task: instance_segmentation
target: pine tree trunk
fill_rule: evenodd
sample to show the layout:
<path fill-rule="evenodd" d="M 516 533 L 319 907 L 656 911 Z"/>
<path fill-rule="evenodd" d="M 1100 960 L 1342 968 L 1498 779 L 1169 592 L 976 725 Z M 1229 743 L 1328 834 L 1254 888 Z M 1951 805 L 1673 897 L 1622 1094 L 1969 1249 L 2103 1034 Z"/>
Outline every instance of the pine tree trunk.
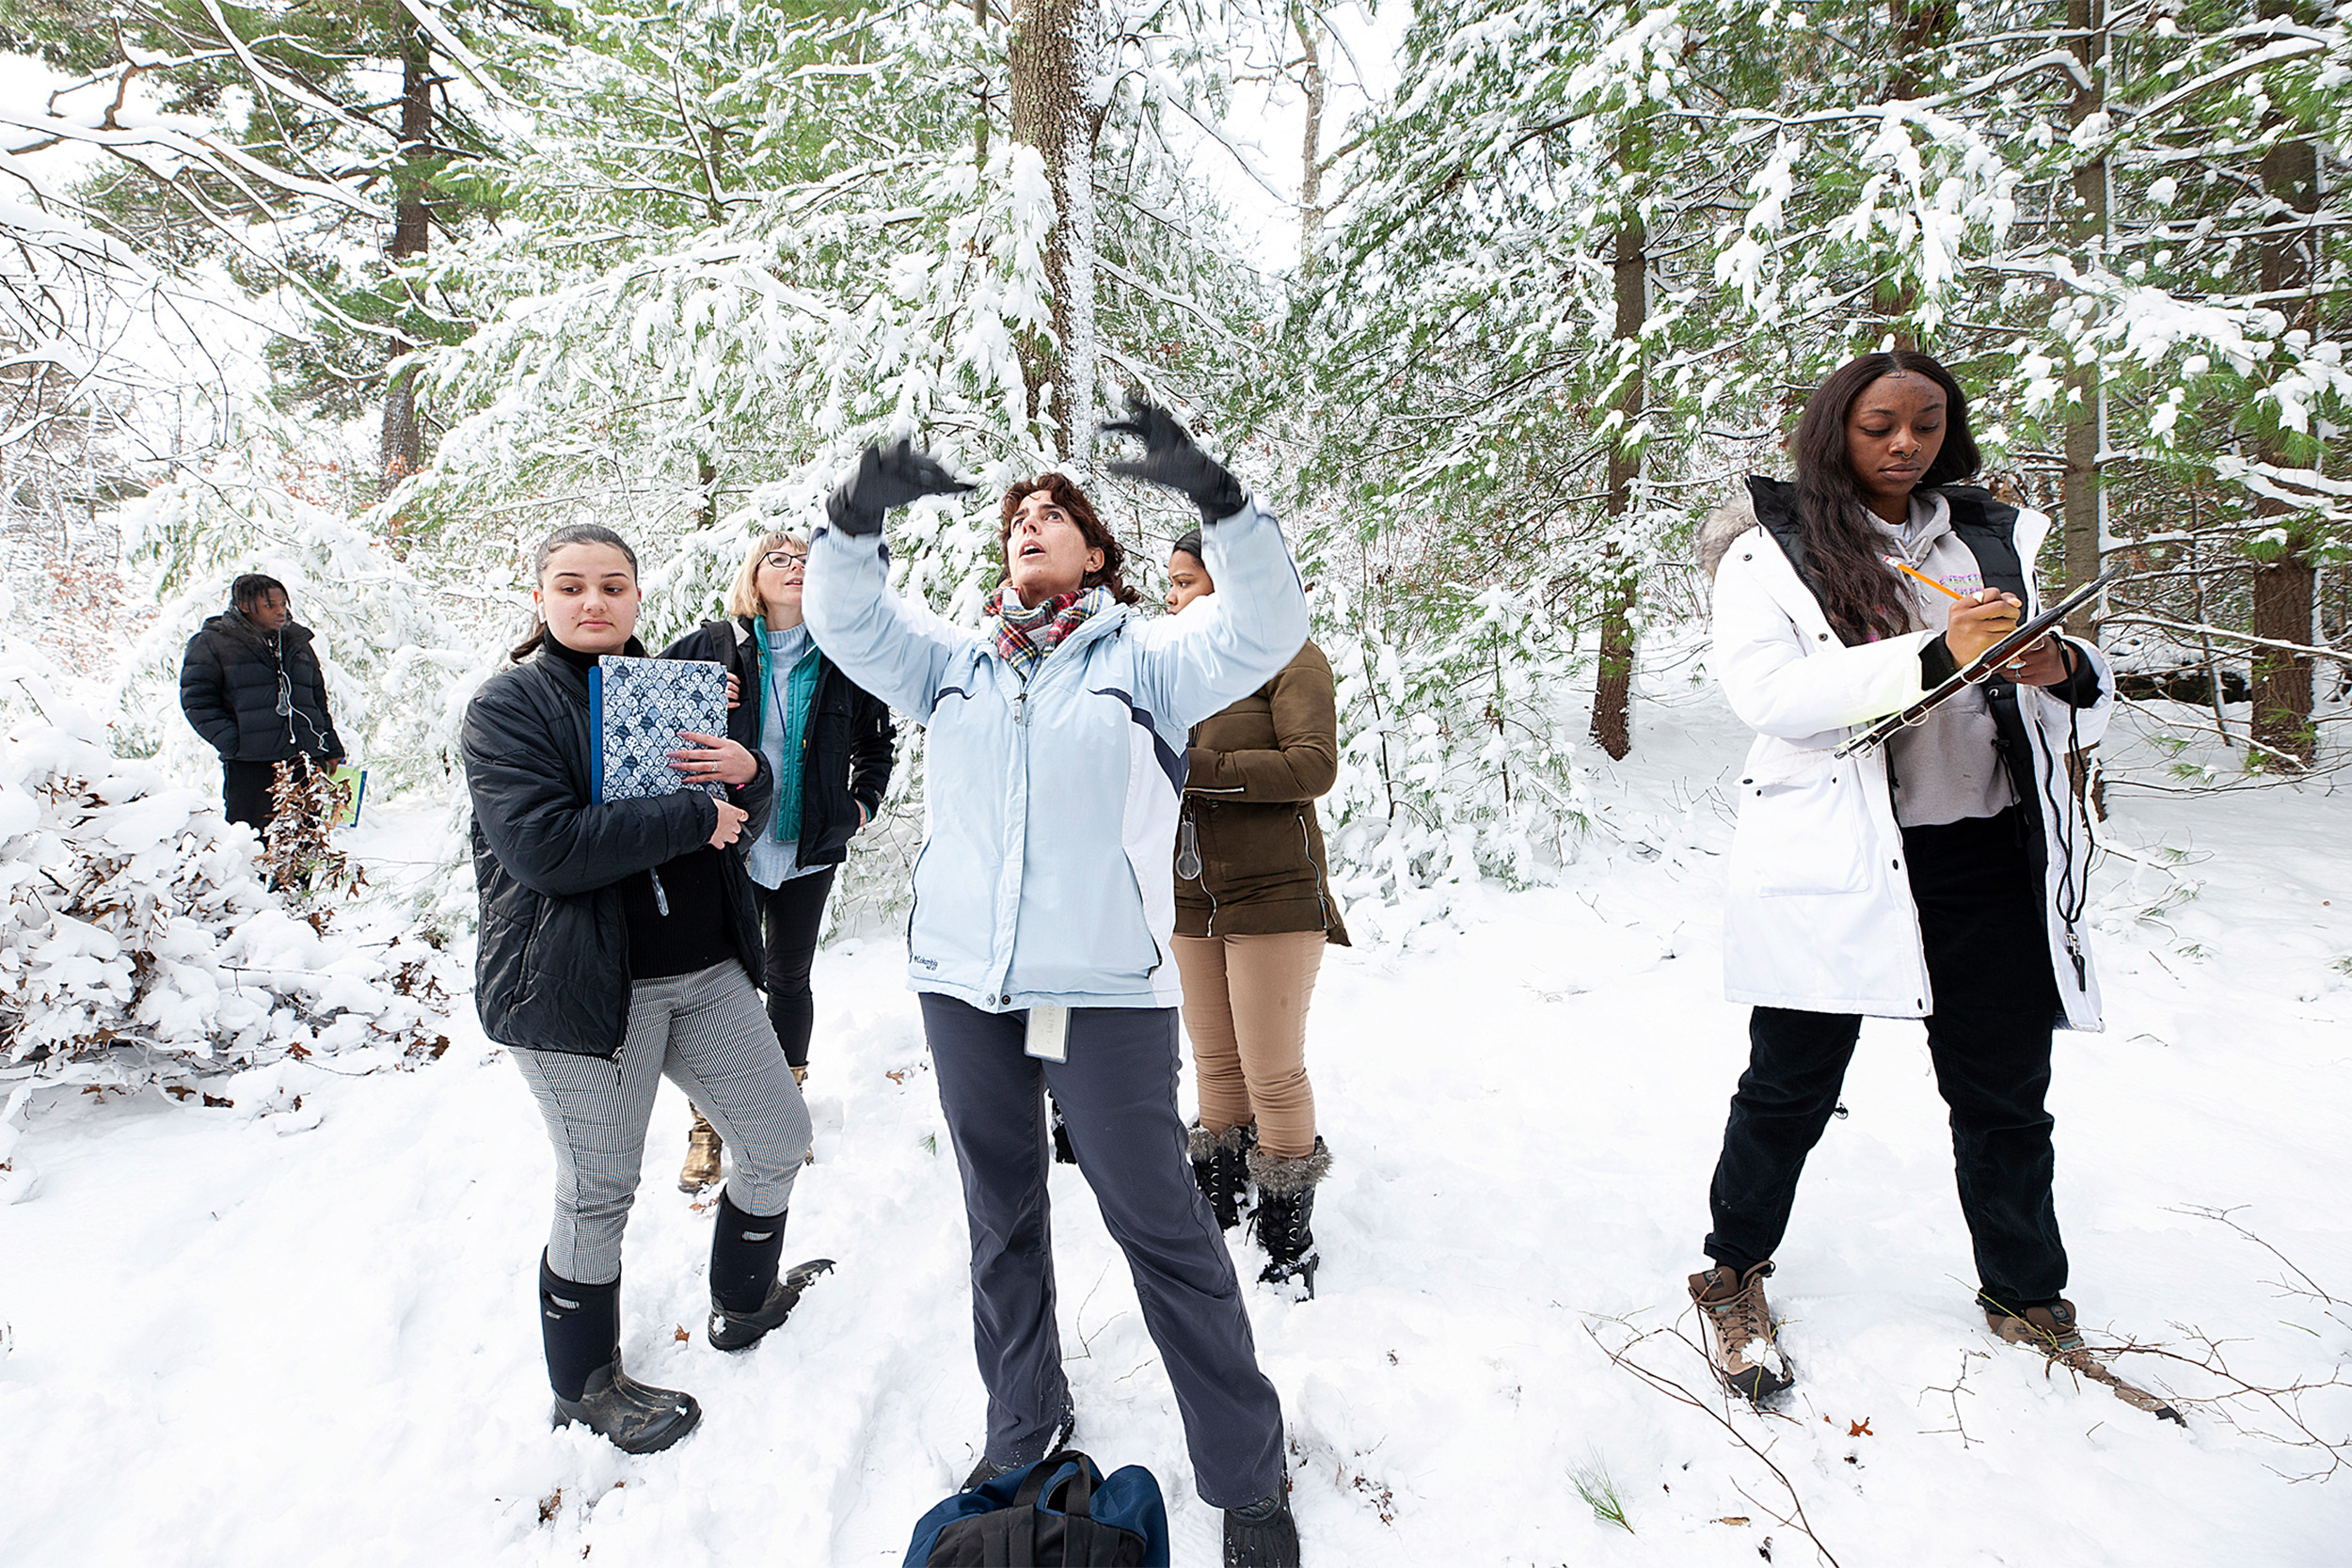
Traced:
<path fill-rule="evenodd" d="M 2259 495 L 2253 503 L 2257 518 L 2271 519 L 2285 537 L 2283 548 L 2257 564 L 2253 580 L 2252 629 L 2255 636 L 2309 646 L 2313 643 L 2314 575 L 2308 525 L 2288 502 Z M 2314 756 L 2312 663 L 2310 657 L 2257 647 L 2252 658 L 2252 735 L 2273 764 L 2293 768 L 2308 766 Z M 2311 227 L 2267 235 L 2261 243 L 2258 288 L 2287 315 L 2289 330 L 2316 331 L 2316 232 Z M 2319 198 L 2316 148 L 2311 141 L 2280 139 L 2263 158 L 2259 171 L 2265 194 L 2292 213 L 2315 214 Z M 2257 461 L 2278 467 L 2297 467 L 2282 435 L 2265 434 L 2256 440 Z M 2264 11 L 2282 15 L 2286 8 L 2273 2 Z M 2270 221 L 2279 228 L 2281 213 Z"/>
<path fill-rule="evenodd" d="M 2102 565 L 2106 512 L 2101 482 L 2101 463 L 2106 433 L 2106 393 L 2097 365 L 2076 365 L 2068 374 L 2063 434 L 2062 528 L 2065 588 L 2070 591 L 2095 578 Z M 2070 106 L 2070 122 L 2076 127 L 2105 109 L 2106 53 L 2106 0 L 2068 0 L 2068 27 L 2078 35 L 2071 42 L 2073 53 L 2088 76 L 2088 85 L 2078 85 Z M 2078 272 L 2103 264 L 2109 224 L 2109 171 L 2105 156 L 2080 164 L 2074 173 L 2074 211 L 2070 228 Z M 2095 635 L 2096 604 L 2079 610 L 2067 629 L 2083 639 Z"/>
<path fill-rule="evenodd" d="M 1093 66 L 1093 7 L 1086 0 L 1018 0 L 1009 48 L 1011 134 L 1015 142 L 1038 149 L 1042 158 L 1057 213 L 1043 257 L 1052 298 L 1053 341 L 1033 335 L 1022 344 L 1021 357 L 1032 424 L 1050 416 L 1054 422 L 1050 447 L 1065 460 L 1081 451 L 1092 421 L 1095 375 L 1092 154 L 1094 124 L 1086 91 Z"/>
<path fill-rule="evenodd" d="M 402 163 L 390 254 L 395 268 L 407 259 L 425 255 L 429 245 L 429 181 L 423 166 L 430 156 L 434 119 L 431 101 L 433 82 L 425 37 L 412 26 L 402 33 L 403 82 L 401 107 Z M 422 466 L 422 440 L 411 372 L 404 370 L 388 380 L 381 435 L 379 493 L 388 493 Z M 389 349 L 395 357 L 411 354 L 418 345 L 404 334 L 393 337 Z"/>
<path fill-rule="evenodd" d="M 1615 316 L 1613 339 L 1621 353 L 1637 356 L 1614 406 L 1622 418 L 1609 461 L 1605 508 L 1614 532 L 1631 508 L 1641 455 L 1629 437 L 1642 415 L 1645 384 L 1638 357 L 1641 331 L 1646 317 L 1646 233 L 1639 218 L 1629 217 L 1616 231 L 1613 261 Z M 1637 572 L 1613 543 L 1605 552 L 1601 585 L 1602 612 L 1597 679 L 1591 725 L 1592 736 L 1613 759 L 1622 760 L 1630 751 L 1629 691 L 1635 648 L 1632 614 L 1638 585 Z"/>

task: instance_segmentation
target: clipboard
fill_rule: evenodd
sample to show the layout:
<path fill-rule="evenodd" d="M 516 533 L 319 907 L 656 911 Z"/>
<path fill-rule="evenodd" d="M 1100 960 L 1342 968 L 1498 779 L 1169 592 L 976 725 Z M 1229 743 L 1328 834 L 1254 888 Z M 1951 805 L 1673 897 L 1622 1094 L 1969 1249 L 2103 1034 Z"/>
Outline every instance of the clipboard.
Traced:
<path fill-rule="evenodd" d="M 1979 685 L 1993 677 L 1998 668 L 2063 622 L 2072 613 L 2130 573 L 2119 562 L 2106 568 L 2095 578 L 2023 623 L 2010 633 L 1925 694 L 1917 703 L 1878 721 L 1839 745 L 1831 755 L 1839 761 L 1883 743 L 1901 729 L 1920 723 L 1928 714 L 1965 688 Z"/>

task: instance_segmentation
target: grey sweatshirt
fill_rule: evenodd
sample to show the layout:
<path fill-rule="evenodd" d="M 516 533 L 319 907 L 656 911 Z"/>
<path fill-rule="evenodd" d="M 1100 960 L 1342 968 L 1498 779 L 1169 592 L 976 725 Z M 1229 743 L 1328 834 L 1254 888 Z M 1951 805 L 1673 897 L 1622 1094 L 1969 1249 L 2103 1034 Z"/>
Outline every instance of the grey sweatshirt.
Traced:
<path fill-rule="evenodd" d="M 1926 826 L 1994 816 L 2015 801 L 2015 794 L 1996 747 L 1996 724 L 1981 687 L 1969 689 L 1936 707 L 1921 724 L 1899 730 L 1888 744 L 1897 821 L 1903 827 Z M 1975 556 L 1951 530 L 1949 504 L 1942 495 L 1920 491 L 1913 494 L 1909 517 L 1899 529 L 1873 515 L 1870 519 L 1892 553 L 1916 570 L 1964 595 L 1985 586 Z M 1925 585 L 1904 578 L 1912 592 L 1914 627 L 1943 631 L 1954 600 Z"/>

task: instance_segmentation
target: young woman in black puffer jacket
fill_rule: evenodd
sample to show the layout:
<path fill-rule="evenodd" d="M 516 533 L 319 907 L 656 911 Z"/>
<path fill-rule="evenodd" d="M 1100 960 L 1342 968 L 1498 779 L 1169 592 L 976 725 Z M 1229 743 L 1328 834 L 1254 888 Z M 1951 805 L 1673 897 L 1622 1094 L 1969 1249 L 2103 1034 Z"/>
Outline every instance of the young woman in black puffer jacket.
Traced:
<path fill-rule="evenodd" d="M 756 917 L 738 838 L 771 807 L 774 778 L 761 758 L 727 737 L 684 733 L 672 764 L 691 779 L 724 785 L 724 799 L 693 788 L 644 799 L 598 801 L 592 786 L 589 671 L 604 654 L 644 655 L 633 635 L 641 604 L 635 555 L 611 530 L 580 525 L 550 534 L 533 563 L 539 627 L 469 703 L 461 733 L 481 912 L 476 998 L 485 1033 L 509 1049 L 543 1113 L 556 1159 L 556 1214 L 538 1275 L 544 1344 L 558 1421 L 583 1423 L 628 1452 L 654 1452 L 678 1440 L 700 1419 L 691 1397 L 637 1383 L 621 1370 L 618 1298 L 621 1248 L 655 1092 L 664 1075 L 702 1106 L 737 1147 L 736 1170 L 720 1200 L 711 1253 L 710 1341 L 719 1349 L 745 1349 L 784 1321 L 822 1259 L 777 1276 L 787 1207 L 809 1144 L 810 1120 L 751 982 L 761 963 Z"/>

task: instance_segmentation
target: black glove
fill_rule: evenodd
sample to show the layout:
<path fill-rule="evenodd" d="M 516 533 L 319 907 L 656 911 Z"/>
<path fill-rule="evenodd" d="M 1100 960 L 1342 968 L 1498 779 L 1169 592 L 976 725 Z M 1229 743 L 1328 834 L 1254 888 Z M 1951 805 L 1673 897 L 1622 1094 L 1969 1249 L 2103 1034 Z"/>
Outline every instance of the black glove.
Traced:
<path fill-rule="evenodd" d="M 936 459 L 914 448 L 910 439 L 902 438 L 891 446 L 868 445 L 863 451 L 855 468 L 834 488 L 826 506 L 831 524 L 850 535 L 867 535 L 881 531 L 886 512 L 927 496 L 965 493 L 977 488 L 974 483 L 956 480 Z"/>
<path fill-rule="evenodd" d="M 1248 494 L 1227 469 L 1201 451 L 1177 419 L 1131 388 L 1126 393 L 1128 418 L 1099 426 L 1098 435 L 1128 435 L 1141 438 L 1146 451 L 1138 461 L 1111 461 L 1104 466 L 1111 473 L 1146 480 L 1184 493 L 1198 505 L 1204 523 L 1213 524 L 1239 513 Z"/>

